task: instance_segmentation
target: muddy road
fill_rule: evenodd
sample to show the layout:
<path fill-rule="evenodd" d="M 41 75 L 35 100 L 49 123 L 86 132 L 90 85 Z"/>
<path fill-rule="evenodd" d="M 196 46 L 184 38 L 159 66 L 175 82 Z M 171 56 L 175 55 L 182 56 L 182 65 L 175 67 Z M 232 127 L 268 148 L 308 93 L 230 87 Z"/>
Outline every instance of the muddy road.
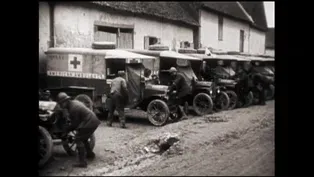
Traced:
<path fill-rule="evenodd" d="M 214 175 L 274 175 L 275 168 L 274 164 L 274 101 L 268 101 L 266 106 L 256 106 L 217 113 L 201 117 L 190 117 L 189 119 L 159 127 L 152 126 L 145 118 L 145 114 L 140 112 L 128 112 L 127 129 L 120 129 L 118 122 L 111 127 L 107 127 L 104 121 L 96 131 L 96 145 L 94 150 L 97 156 L 95 160 L 89 163 L 88 169 L 80 169 L 72 168 L 72 164 L 76 159 L 76 157 L 69 157 L 59 144 L 54 147 L 54 159 L 43 169 L 39 170 L 39 174 L 52 176 L 59 175 L 102 175 L 106 176 L 143 175 L 203 175 L 207 176 Z M 170 147 L 163 153 L 153 153 L 148 150 L 152 141 L 166 134 L 174 135 L 180 140 Z"/>

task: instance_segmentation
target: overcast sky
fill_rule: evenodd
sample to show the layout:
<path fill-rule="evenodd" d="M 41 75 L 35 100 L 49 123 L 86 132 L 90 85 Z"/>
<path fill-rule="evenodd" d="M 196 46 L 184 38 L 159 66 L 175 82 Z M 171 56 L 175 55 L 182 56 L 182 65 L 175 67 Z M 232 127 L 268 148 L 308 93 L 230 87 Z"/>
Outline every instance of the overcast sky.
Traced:
<path fill-rule="evenodd" d="M 274 8 L 275 4 L 274 1 L 264 1 L 265 11 L 267 21 L 268 27 L 275 27 L 275 6 Z"/>

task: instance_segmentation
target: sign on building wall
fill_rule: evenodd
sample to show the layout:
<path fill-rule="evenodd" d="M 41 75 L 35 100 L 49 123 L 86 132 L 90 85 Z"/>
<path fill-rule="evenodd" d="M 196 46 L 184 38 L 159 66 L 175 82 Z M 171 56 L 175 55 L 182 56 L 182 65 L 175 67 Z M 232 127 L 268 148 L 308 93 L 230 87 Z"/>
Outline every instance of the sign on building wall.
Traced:
<path fill-rule="evenodd" d="M 99 79 L 104 80 L 105 78 L 105 61 L 103 57 L 99 56 L 84 55 L 74 54 L 54 54 L 48 56 L 47 67 L 47 74 L 48 76 L 57 77 L 67 77 L 76 78 L 95 79 Z"/>

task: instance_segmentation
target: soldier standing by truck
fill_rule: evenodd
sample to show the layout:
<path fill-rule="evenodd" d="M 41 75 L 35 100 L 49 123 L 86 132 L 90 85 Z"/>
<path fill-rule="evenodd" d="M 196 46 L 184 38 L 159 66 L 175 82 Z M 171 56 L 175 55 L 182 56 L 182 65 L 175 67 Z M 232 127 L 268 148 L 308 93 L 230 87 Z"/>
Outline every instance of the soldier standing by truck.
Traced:
<path fill-rule="evenodd" d="M 255 62 L 251 68 L 251 73 L 253 81 L 255 91 L 258 93 L 259 97 L 259 103 L 257 104 L 264 105 L 266 104 L 265 100 L 266 100 L 265 90 L 267 86 L 267 82 L 265 77 L 257 71 L 255 67 L 256 67 L 260 64 L 257 62 Z"/>
<path fill-rule="evenodd" d="M 72 165 L 74 167 L 87 168 L 87 163 L 85 160 L 85 155 L 89 159 L 95 159 L 95 154 L 92 150 L 88 140 L 93 134 L 98 127 L 100 122 L 94 113 L 89 109 L 81 102 L 77 100 L 70 100 L 70 97 L 66 93 L 62 92 L 57 95 L 57 101 L 61 108 L 67 110 L 69 118 L 71 121 L 70 127 L 66 128 L 66 134 L 71 131 L 76 130 L 77 132 L 75 136 L 75 141 L 77 146 L 79 163 Z"/>
<path fill-rule="evenodd" d="M 112 80 L 110 94 L 109 93 L 109 97 L 111 100 L 111 105 L 109 106 L 109 110 L 108 121 L 107 125 L 111 127 L 112 125 L 114 113 L 114 112 L 116 109 L 119 115 L 119 119 L 121 128 L 126 128 L 125 122 L 124 107 L 128 100 L 128 91 L 127 86 L 125 78 L 124 80 L 125 72 L 123 71 L 118 71 L 118 77 Z"/>
<path fill-rule="evenodd" d="M 254 67 L 248 65 L 244 65 L 241 69 L 240 67 L 239 70 L 236 75 L 238 83 L 236 86 L 237 93 L 245 94 L 245 95 L 251 91 L 255 91 L 258 93 L 259 99 L 259 103 L 260 105 L 264 105 L 267 103 L 265 103 L 264 84 L 260 74 L 259 76 L 258 71 L 255 71 Z M 242 94 L 239 98 L 240 100 L 241 98 L 243 102 L 245 102 L 245 98 Z M 243 88 L 243 91 L 241 91 L 242 89 L 240 88 Z"/>

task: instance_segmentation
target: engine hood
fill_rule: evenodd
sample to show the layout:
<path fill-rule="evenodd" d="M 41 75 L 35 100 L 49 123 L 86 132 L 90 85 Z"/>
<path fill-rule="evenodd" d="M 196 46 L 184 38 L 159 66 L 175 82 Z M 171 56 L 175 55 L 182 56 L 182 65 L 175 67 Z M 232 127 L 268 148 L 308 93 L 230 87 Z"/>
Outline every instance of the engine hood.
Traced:
<path fill-rule="evenodd" d="M 39 101 L 39 109 L 43 110 L 47 110 L 52 111 L 54 110 L 57 104 L 57 102 L 51 101 Z"/>
<path fill-rule="evenodd" d="M 205 81 L 196 81 L 196 86 L 205 87 L 211 87 L 213 82 Z"/>
<path fill-rule="evenodd" d="M 219 81 L 219 84 L 231 85 L 236 84 L 236 81 L 229 79 L 219 79 L 218 83 Z"/>
<path fill-rule="evenodd" d="M 168 86 L 164 85 L 159 85 L 147 84 L 146 87 L 146 89 L 150 90 L 154 90 L 159 92 L 163 92 L 166 93 L 168 89 Z"/>

